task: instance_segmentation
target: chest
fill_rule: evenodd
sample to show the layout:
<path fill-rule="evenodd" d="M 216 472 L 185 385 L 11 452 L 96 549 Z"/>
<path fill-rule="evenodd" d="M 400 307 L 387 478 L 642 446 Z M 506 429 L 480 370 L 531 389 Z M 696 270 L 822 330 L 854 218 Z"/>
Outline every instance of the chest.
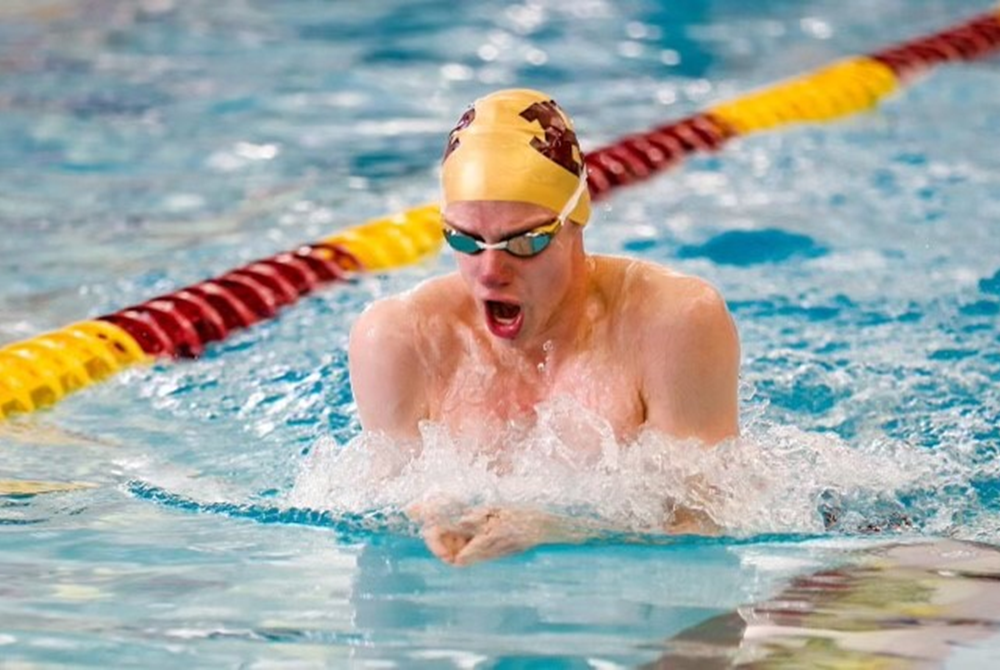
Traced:
<path fill-rule="evenodd" d="M 633 437 L 645 419 L 638 378 L 627 362 L 589 356 L 580 356 L 552 369 L 543 364 L 535 366 L 505 366 L 496 361 L 471 360 L 455 367 L 452 373 L 439 379 L 430 404 L 431 420 L 444 423 L 455 432 L 467 435 L 500 430 L 511 424 L 529 427 L 537 418 L 537 407 L 553 401 L 569 401 L 562 406 L 578 406 L 606 422 L 619 439 Z"/>

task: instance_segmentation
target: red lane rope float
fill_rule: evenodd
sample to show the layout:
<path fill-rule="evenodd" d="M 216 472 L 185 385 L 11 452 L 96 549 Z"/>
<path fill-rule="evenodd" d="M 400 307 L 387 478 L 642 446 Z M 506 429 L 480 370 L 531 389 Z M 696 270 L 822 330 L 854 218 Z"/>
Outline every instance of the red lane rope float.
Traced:
<path fill-rule="evenodd" d="M 256 322 L 257 318 L 245 302 L 240 299 L 236 294 L 216 280 L 208 280 L 187 288 L 186 292 L 202 299 L 215 310 L 222 320 L 222 329 L 225 333 L 220 339 L 224 338 L 230 331 L 247 327 Z"/>
<path fill-rule="evenodd" d="M 132 337 L 145 353 L 151 356 L 174 356 L 176 351 L 174 343 L 157 320 L 144 310 L 134 309 L 125 309 L 110 315 L 99 318 L 118 327 Z"/>
<path fill-rule="evenodd" d="M 192 323 L 196 330 L 201 342 L 206 343 L 222 340 L 228 335 L 230 329 L 226 327 L 225 320 L 222 314 L 206 299 L 188 289 L 181 289 L 170 298 L 176 303 L 177 307 Z"/>
<path fill-rule="evenodd" d="M 224 339 L 232 330 L 249 326 L 261 320 L 273 317 L 281 307 L 291 304 L 322 283 L 345 279 L 361 265 L 348 253 L 331 245 L 313 245 L 258 260 L 214 279 L 208 280 L 98 318 L 114 324 L 129 334 L 148 355 L 181 358 L 199 357 L 207 344 Z"/>
<path fill-rule="evenodd" d="M 977 17 L 959 26 L 874 53 L 870 57 L 885 64 L 901 79 L 907 79 L 938 64 L 949 61 L 968 61 L 984 56 L 995 49 L 1000 42 L 1000 9 L 998 12 Z"/>
<path fill-rule="evenodd" d="M 592 198 L 601 200 L 611 189 L 651 177 L 656 173 L 680 163 L 686 155 L 698 151 L 713 151 L 718 149 L 734 134 L 732 130 L 708 114 L 699 114 L 680 121 L 658 127 L 648 132 L 627 137 L 616 144 L 588 152 L 585 158 L 588 170 L 588 182 Z"/>
<path fill-rule="evenodd" d="M 0 348 L 0 418 L 50 405 L 68 393 L 103 378 L 123 367 L 158 356 L 195 357 L 202 354 L 207 344 L 224 339 L 232 332 L 274 316 L 281 307 L 292 303 L 321 284 L 350 278 L 354 273 L 388 269 L 415 262 L 441 248 L 440 211 L 433 203 L 342 231 L 322 241 L 269 257 L 138 305 Z M 696 115 L 633 135 L 587 154 L 588 183 L 593 199 L 603 198 L 616 188 L 641 181 L 680 163 L 688 154 L 717 151 L 732 138 L 792 123 L 826 121 L 867 110 L 914 76 L 938 64 L 980 58 L 1000 47 L 1000 8 L 943 31 L 894 46 L 865 57 L 851 58 L 720 104 Z"/>

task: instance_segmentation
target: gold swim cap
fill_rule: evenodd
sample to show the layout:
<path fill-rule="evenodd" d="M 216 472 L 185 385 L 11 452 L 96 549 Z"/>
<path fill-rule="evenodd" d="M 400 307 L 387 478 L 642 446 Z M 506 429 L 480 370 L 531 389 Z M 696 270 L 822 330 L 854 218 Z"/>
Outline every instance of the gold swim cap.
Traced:
<path fill-rule="evenodd" d="M 449 136 L 443 159 L 442 181 L 444 204 L 463 201 L 485 200 L 526 202 L 546 207 L 558 213 L 570 207 L 568 219 L 585 226 L 590 216 L 590 201 L 586 181 L 586 167 L 570 118 L 549 96 L 537 91 L 525 89 L 511 89 L 496 92 L 479 99 L 467 110 Z"/>

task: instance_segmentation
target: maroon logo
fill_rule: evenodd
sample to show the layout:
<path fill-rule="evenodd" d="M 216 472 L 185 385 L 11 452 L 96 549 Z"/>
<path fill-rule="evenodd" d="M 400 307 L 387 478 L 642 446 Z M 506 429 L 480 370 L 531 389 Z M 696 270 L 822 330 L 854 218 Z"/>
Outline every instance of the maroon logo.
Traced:
<path fill-rule="evenodd" d="M 460 141 L 458 137 L 458 133 L 469 126 L 475 120 L 475 107 L 470 107 L 459 120 L 457 124 L 449 134 L 448 141 L 442 160 L 443 163 L 459 145 Z"/>
<path fill-rule="evenodd" d="M 538 122 L 545 134 L 544 139 L 536 137 L 531 140 L 531 146 L 548 158 L 568 171 L 576 177 L 582 173 L 582 165 L 578 157 L 579 153 L 578 141 L 574 131 L 568 127 L 555 101 L 550 100 L 545 102 L 538 102 L 534 103 L 520 114 L 524 118 L 530 122 Z"/>

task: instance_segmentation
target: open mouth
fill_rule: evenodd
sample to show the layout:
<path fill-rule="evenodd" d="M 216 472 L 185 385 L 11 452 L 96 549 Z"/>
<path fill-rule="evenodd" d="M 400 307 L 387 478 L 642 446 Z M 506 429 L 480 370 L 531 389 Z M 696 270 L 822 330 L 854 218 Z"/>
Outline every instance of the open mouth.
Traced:
<path fill-rule="evenodd" d="M 491 333 L 499 338 L 510 339 L 516 338 L 523 324 L 523 312 L 520 305 L 513 303 L 497 301 L 486 301 L 485 307 L 487 326 Z"/>

